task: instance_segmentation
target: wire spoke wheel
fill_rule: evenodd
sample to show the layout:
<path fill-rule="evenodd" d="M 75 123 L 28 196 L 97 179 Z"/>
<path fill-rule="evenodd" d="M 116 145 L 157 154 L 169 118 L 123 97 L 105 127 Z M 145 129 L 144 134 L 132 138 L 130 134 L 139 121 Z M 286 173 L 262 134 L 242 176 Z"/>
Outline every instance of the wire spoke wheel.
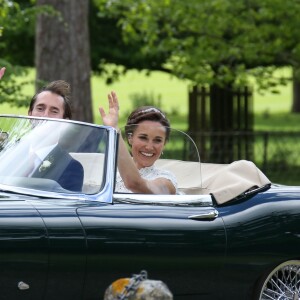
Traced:
<path fill-rule="evenodd" d="M 288 261 L 280 265 L 273 270 L 266 279 L 263 284 L 260 294 L 259 300 L 300 300 L 300 261 Z"/>

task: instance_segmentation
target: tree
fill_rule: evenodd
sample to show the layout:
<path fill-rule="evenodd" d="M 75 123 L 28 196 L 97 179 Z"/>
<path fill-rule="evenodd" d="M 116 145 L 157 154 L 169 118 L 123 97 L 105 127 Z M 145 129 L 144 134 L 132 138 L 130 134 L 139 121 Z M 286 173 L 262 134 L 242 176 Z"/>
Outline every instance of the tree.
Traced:
<path fill-rule="evenodd" d="M 36 5 L 51 5 L 57 13 L 53 14 L 46 14 L 44 13 L 39 15 L 36 23 L 35 56 L 35 62 L 37 70 L 37 83 L 61 79 L 68 81 L 71 85 L 72 94 L 73 114 L 74 119 L 90 122 L 94 121 L 93 120 L 90 83 L 90 75 L 91 71 L 90 64 L 90 50 L 88 20 L 88 16 L 89 0 L 70 1 L 66 0 L 38 0 Z"/>
<path fill-rule="evenodd" d="M 246 77 L 250 74 L 254 75 L 259 86 L 263 89 L 272 89 L 279 83 L 283 83 L 291 78 L 274 78 L 274 71 L 280 66 L 292 66 L 296 71 L 299 67 L 300 56 L 299 7 L 300 3 L 296 0 L 286 2 L 279 0 L 253 0 L 233 2 L 229 0 L 165 0 L 161 1 L 153 0 L 90 0 L 91 58 L 93 70 L 101 71 L 110 81 L 120 74 L 115 70 L 108 73 L 107 63 L 122 65 L 124 71 L 131 68 L 153 70 L 160 70 L 174 74 L 180 78 L 188 78 L 195 83 L 227 85 L 246 82 Z M 16 62 L 18 52 L 20 59 L 27 48 L 25 43 L 22 48 L 18 47 L 9 53 Z M 29 41 L 27 31 L 22 33 L 24 40 Z M 30 62 L 29 55 L 24 56 L 23 62 Z M 100 12 L 95 9 L 95 5 L 101 8 Z M 29 1 L 17 0 L 21 4 Z M 23 38 L 13 37 L 19 41 Z M 16 44 L 14 40 L 10 45 Z"/>
<path fill-rule="evenodd" d="M 245 75 L 254 74 L 262 88 L 270 88 L 274 85 L 276 78 L 270 78 L 276 68 L 286 65 L 298 67 L 300 63 L 300 33 L 298 29 L 300 24 L 299 16 L 300 8 L 300 1 L 294 0 L 284 3 L 280 0 L 252 0 L 233 2 L 229 0 L 167 0 L 163 1 L 149 0 L 116 0 L 112 1 L 96 0 L 103 14 L 109 15 L 119 19 L 119 25 L 123 33 L 123 38 L 128 44 L 138 42 L 142 44 L 141 51 L 146 55 L 160 52 L 167 56 L 164 67 L 179 77 L 188 78 L 196 83 L 214 83 L 223 84 L 227 82 L 240 82 L 246 80 Z"/>
<path fill-rule="evenodd" d="M 210 120 L 224 120 L 220 129 L 219 122 L 211 122 L 211 130 L 231 132 L 234 128 L 231 116 L 234 115 L 233 90 L 236 86 L 247 84 L 250 73 L 254 76 L 260 89 L 272 89 L 278 84 L 284 82 L 288 78 L 277 78 L 273 75 L 277 68 L 284 66 L 291 66 L 298 69 L 300 62 L 300 39 L 299 24 L 300 1 L 292 0 L 287 3 L 280 0 L 244 0 L 240 1 L 222 0 L 167 0 L 163 1 L 151 0 L 115 0 L 111 1 L 97 0 L 98 5 L 104 14 L 119 19 L 119 25 L 123 33 L 123 39 L 128 43 L 140 43 L 143 56 L 162 52 L 166 58 L 163 64 L 164 68 L 178 77 L 189 79 L 196 85 L 209 85 L 211 90 L 210 95 Z M 211 139 L 212 150 L 217 147 L 215 139 Z M 221 145 L 222 151 L 231 153 L 231 149 L 226 149 Z M 226 141 L 226 145 L 230 148 L 233 143 Z"/>
<path fill-rule="evenodd" d="M 167 71 L 162 64 L 166 61 L 167 54 L 162 52 L 155 52 L 145 55 L 141 50 L 143 44 L 139 42 L 135 43 L 128 43 L 122 36 L 122 30 L 118 25 L 119 20 L 113 16 L 100 13 L 94 1 L 90 1 L 90 13 L 89 22 L 91 41 L 91 55 L 92 69 L 106 79 L 107 83 L 110 83 L 116 80 L 128 70 L 132 69 L 145 70 L 143 69 L 154 70 Z"/>
<path fill-rule="evenodd" d="M 128 43 L 122 39 L 122 29 L 117 25 L 119 19 L 100 13 L 93 0 L 89 0 L 89 20 L 90 40 L 91 62 L 92 70 L 105 78 L 108 83 L 112 82 L 128 70 L 132 69 L 145 70 L 143 69 L 154 70 L 168 71 L 163 64 L 166 60 L 168 53 L 159 52 L 148 55 L 144 55 L 141 49 L 142 43 Z M 29 19 L 27 15 L 26 23 L 17 30 L 6 30 L 5 40 L 1 49 L 2 57 L 4 57 L 11 63 L 23 66 L 34 67 L 34 53 L 35 33 L 34 35 L 35 19 L 32 15 Z M 33 10 L 37 8 L 33 3 L 26 0 L 15 0 L 22 13 L 27 9 Z M 43 11 L 47 10 L 48 13 L 55 13 L 48 7 L 44 6 Z"/>

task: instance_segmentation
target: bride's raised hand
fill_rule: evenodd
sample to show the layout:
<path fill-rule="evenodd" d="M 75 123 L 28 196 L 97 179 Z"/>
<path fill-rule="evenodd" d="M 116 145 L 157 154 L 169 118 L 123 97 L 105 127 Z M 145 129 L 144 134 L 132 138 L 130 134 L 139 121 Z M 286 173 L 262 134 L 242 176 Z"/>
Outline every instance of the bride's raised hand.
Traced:
<path fill-rule="evenodd" d="M 119 105 L 117 96 L 115 92 L 110 92 L 112 93 L 108 94 L 109 110 L 107 114 L 105 112 L 103 108 L 104 107 L 99 107 L 99 111 L 104 125 L 109 126 L 111 126 L 117 129 L 118 129 L 119 111 Z"/>

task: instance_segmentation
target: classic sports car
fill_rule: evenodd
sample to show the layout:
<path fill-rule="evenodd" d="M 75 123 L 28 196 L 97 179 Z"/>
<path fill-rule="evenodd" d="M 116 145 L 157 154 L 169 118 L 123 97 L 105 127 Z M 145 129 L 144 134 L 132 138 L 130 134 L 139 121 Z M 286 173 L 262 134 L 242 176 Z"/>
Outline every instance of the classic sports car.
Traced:
<path fill-rule="evenodd" d="M 117 156 L 118 134 L 113 128 L 73 121 L 2 115 L 0 119 L 0 272 L 0 299 L 102 299 L 107 287 L 116 280 L 146 270 L 149 278 L 163 281 L 173 294 L 174 299 L 300 299 L 300 188 L 272 185 L 266 176 L 250 161 L 238 161 L 227 165 L 201 164 L 193 141 L 185 134 L 173 130 L 162 159 L 157 160 L 158 167 L 169 169 L 178 179 L 179 194 L 175 195 L 122 194 L 114 192 L 115 175 L 117 170 Z M 35 170 L 28 173 L 27 164 L 33 149 L 38 150 L 40 162 L 34 164 Z M 82 182 L 80 189 L 70 183 L 81 178 Z M 79 166 L 78 172 L 68 167 L 72 164 Z M 59 146 L 61 155 L 52 154 Z M 66 172 L 68 180 L 63 179 Z"/>

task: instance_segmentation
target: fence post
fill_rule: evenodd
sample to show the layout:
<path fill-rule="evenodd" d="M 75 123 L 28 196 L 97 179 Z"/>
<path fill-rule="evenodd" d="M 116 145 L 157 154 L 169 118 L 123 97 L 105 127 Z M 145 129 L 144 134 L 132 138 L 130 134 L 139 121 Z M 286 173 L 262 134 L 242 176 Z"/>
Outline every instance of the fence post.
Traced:
<path fill-rule="evenodd" d="M 203 87 L 193 86 L 189 93 L 189 133 L 195 141 L 199 149 L 202 161 L 207 161 L 221 163 L 227 163 L 241 158 L 251 160 L 253 157 L 253 137 L 248 133 L 253 131 L 253 109 L 252 92 L 248 87 L 240 88 L 234 88 L 230 85 L 226 87 L 221 87 L 214 85 L 209 88 Z M 204 133 L 209 133 L 210 139 L 206 139 Z"/>
<path fill-rule="evenodd" d="M 267 132 L 263 134 L 263 142 L 264 140 L 263 147 L 263 164 L 262 171 L 265 172 L 267 171 L 267 159 L 268 161 L 267 153 L 269 137 L 269 135 Z"/>

